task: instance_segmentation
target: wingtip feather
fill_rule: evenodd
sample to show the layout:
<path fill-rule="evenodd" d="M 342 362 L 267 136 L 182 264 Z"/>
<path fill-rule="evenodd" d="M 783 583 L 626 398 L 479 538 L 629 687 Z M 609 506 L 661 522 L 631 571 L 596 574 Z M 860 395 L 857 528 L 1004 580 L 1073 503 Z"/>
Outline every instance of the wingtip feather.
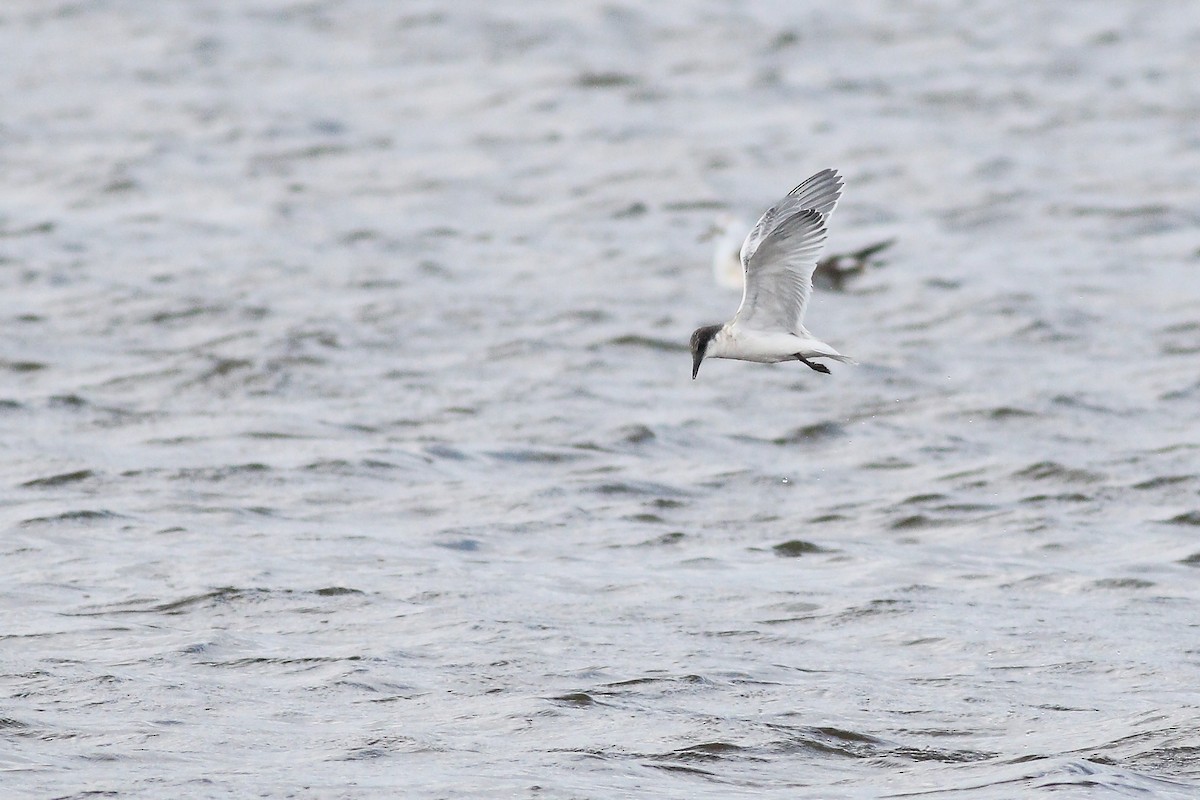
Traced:
<path fill-rule="evenodd" d="M 844 186 L 844 181 L 836 169 L 828 168 L 813 175 L 797 186 L 787 195 L 792 198 L 804 208 L 813 208 L 827 215 L 833 211 L 837 204 Z"/>

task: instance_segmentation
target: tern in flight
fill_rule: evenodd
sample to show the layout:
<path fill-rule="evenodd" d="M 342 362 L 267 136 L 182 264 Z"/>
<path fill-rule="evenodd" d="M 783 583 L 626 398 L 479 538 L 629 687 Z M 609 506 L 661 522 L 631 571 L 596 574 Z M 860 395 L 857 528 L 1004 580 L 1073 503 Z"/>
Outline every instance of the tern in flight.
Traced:
<path fill-rule="evenodd" d="M 806 180 L 764 213 L 743 242 L 739 256 L 745 276 L 742 303 L 729 323 L 700 327 L 692 334 L 690 346 L 693 359 L 693 380 L 704 358 L 725 358 L 767 363 L 796 360 L 821 373 L 830 374 L 828 367 L 811 359 L 824 358 L 853 363 L 852 359 L 814 337 L 803 325 L 805 310 L 812 291 L 812 277 L 827 234 L 827 222 L 839 199 L 843 182 L 836 170 L 825 169 Z"/>

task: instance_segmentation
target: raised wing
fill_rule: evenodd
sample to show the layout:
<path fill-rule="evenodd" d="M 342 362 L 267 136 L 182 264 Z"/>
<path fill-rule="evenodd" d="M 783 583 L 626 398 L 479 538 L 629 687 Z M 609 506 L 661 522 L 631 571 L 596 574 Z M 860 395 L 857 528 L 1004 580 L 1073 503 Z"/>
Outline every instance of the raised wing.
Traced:
<path fill-rule="evenodd" d="M 828 217 L 834 209 L 840 196 L 843 182 L 836 170 L 826 169 L 812 176 L 793 189 L 789 194 L 765 212 L 744 241 L 740 253 L 743 268 L 762 243 L 782 221 L 799 211 L 813 209 Z"/>
<path fill-rule="evenodd" d="M 801 332 L 805 309 L 812 290 L 812 276 L 825 241 L 827 216 L 816 209 L 806 209 L 794 213 L 778 222 L 745 263 L 745 283 L 742 302 L 732 323 L 751 329 L 795 333 Z"/>

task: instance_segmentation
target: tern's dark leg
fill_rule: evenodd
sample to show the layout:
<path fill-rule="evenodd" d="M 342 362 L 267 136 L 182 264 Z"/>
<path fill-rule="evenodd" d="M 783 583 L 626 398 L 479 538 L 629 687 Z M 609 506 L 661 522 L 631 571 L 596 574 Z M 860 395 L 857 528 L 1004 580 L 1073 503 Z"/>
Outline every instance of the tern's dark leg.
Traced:
<path fill-rule="evenodd" d="M 822 364 L 810 361 L 804 357 L 799 353 L 795 353 L 794 357 L 815 371 L 826 374 L 831 374 L 829 368 Z"/>

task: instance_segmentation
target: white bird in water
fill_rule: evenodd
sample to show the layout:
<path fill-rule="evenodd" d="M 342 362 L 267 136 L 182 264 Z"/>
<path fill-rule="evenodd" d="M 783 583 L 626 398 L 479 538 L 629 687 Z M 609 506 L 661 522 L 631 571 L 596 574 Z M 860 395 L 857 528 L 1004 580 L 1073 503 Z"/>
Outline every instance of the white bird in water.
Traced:
<path fill-rule="evenodd" d="M 712 268 L 714 279 L 717 285 L 723 288 L 740 290 L 744 287 L 742 263 L 740 257 L 740 249 L 744 239 L 741 231 L 745 230 L 747 223 L 731 214 L 726 213 L 719 216 L 714 222 L 713 229 L 702 238 L 716 237 L 716 244 L 714 248 Z"/>
<path fill-rule="evenodd" d="M 743 299 L 731 322 L 698 328 L 691 337 L 694 380 L 704 358 L 724 358 L 770 363 L 797 359 L 818 372 L 829 374 L 828 367 L 810 359 L 825 358 L 850 363 L 854 360 L 812 336 L 802 324 L 807 303 L 811 295 L 813 274 L 827 234 L 827 222 L 839 199 L 843 182 L 836 171 L 828 168 L 810 177 L 764 213 L 741 245 L 740 259 L 744 275 Z"/>

